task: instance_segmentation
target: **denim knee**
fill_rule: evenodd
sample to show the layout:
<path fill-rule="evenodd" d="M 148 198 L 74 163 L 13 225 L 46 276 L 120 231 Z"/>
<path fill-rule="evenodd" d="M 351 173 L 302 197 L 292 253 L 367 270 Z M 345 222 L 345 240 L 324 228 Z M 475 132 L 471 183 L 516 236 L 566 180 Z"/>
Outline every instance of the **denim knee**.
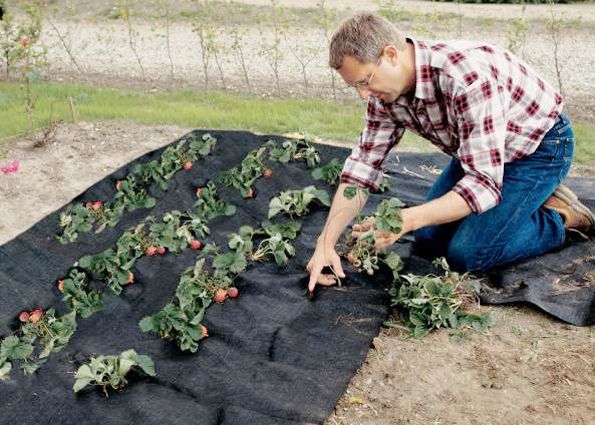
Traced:
<path fill-rule="evenodd" d="M 456 237 L 451 240 L 448 246 L 446 254 L 446 258 L 449 264 L 453 269 L 464 272 L 469 271 L 482 271 L 486 270 L 486 265 L 484 259 L 483 251 L 482 247 L 472 243 L 467 240 L 462 240 Z"/>

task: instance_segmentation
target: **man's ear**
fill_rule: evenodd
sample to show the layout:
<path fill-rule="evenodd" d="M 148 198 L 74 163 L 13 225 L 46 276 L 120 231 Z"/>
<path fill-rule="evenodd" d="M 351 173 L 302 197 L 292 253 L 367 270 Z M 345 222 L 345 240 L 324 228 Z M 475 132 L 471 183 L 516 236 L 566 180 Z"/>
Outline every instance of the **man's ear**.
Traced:
<path fill-rule="evenodd" d="M 389 44 L 382 49 L 382 54 L 385 59 L 391 63 L 391 64 L 396 65 L 397 63 L 398 58 L 401 52 L 395 47 L 397 46 L 391 45 Z"/>

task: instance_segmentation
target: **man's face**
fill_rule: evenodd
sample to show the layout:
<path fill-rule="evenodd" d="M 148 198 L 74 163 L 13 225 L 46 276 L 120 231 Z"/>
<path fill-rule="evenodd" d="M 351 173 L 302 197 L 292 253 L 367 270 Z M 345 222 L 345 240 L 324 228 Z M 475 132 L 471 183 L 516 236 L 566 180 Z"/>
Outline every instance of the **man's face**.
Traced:
<path fill-rule="evenodd" d="M 384 50 L 378 61 L 371 63 L 362 63 L 351 56 L 346 56 L 343 61 L 341 68 L 337 70 L 345 82 L 350 86 L 356 89 L 360 98 L 365 99 L 369 96 L 378 97 L 387 104 L 394 101 L 405 92 L 406 86 L 404 76 L 399 72 L 400 66 L 398 55 L 401 53 L 394 48 L 388 50 Z"/>

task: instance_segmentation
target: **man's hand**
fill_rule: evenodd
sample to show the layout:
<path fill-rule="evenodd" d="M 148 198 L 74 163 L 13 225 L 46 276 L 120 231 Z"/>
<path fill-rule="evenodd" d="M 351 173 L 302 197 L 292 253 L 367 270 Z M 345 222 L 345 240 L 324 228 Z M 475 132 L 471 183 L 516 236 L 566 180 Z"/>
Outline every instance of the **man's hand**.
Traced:
<path fill-rule="evenodd" d="M 374 232 L 375 238 L 374 250 L 381 251 L 392 245 L 402 236 L 407 232 L 404 230 L 397 234 L 390 232 L 384 231 L 380 231 L 376 230 L 375 224 L 373 219 L 357 224 L 353 225 L 351 234 L 354 239 L 356 239 L 368 232 Z"/>
<path fill-rule="evenodd" d="M 339 278 L 343 278 L 345 277 L 340 258 L 333 247 L 319 243 L 312 257 L 306 267 L 310 274 L 310 278 L 307 291 L 312 292 L 317 284 L 318 283 L 324 286 L 331 286 L 337 283 L 337 279 L 335 275 L 321 273 L 324 267 L 330 267 Z"/>

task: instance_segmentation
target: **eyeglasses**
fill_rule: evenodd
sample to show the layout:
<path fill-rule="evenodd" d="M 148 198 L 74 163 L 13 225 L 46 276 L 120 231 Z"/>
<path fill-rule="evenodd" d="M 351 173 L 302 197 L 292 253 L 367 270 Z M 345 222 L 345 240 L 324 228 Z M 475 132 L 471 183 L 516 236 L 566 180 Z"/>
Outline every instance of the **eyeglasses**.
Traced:
<path fill-rule="evenodd" d="M 368 89 L 370 83 L 376 72 L 377 71 L 382 59 L 382 56 L 380 56 L 376 64 L 375 68 L 366 81 L 355 83 L 351 85 L 350 86 L 354 88 L 359 91 L 359 90 Z"/>

